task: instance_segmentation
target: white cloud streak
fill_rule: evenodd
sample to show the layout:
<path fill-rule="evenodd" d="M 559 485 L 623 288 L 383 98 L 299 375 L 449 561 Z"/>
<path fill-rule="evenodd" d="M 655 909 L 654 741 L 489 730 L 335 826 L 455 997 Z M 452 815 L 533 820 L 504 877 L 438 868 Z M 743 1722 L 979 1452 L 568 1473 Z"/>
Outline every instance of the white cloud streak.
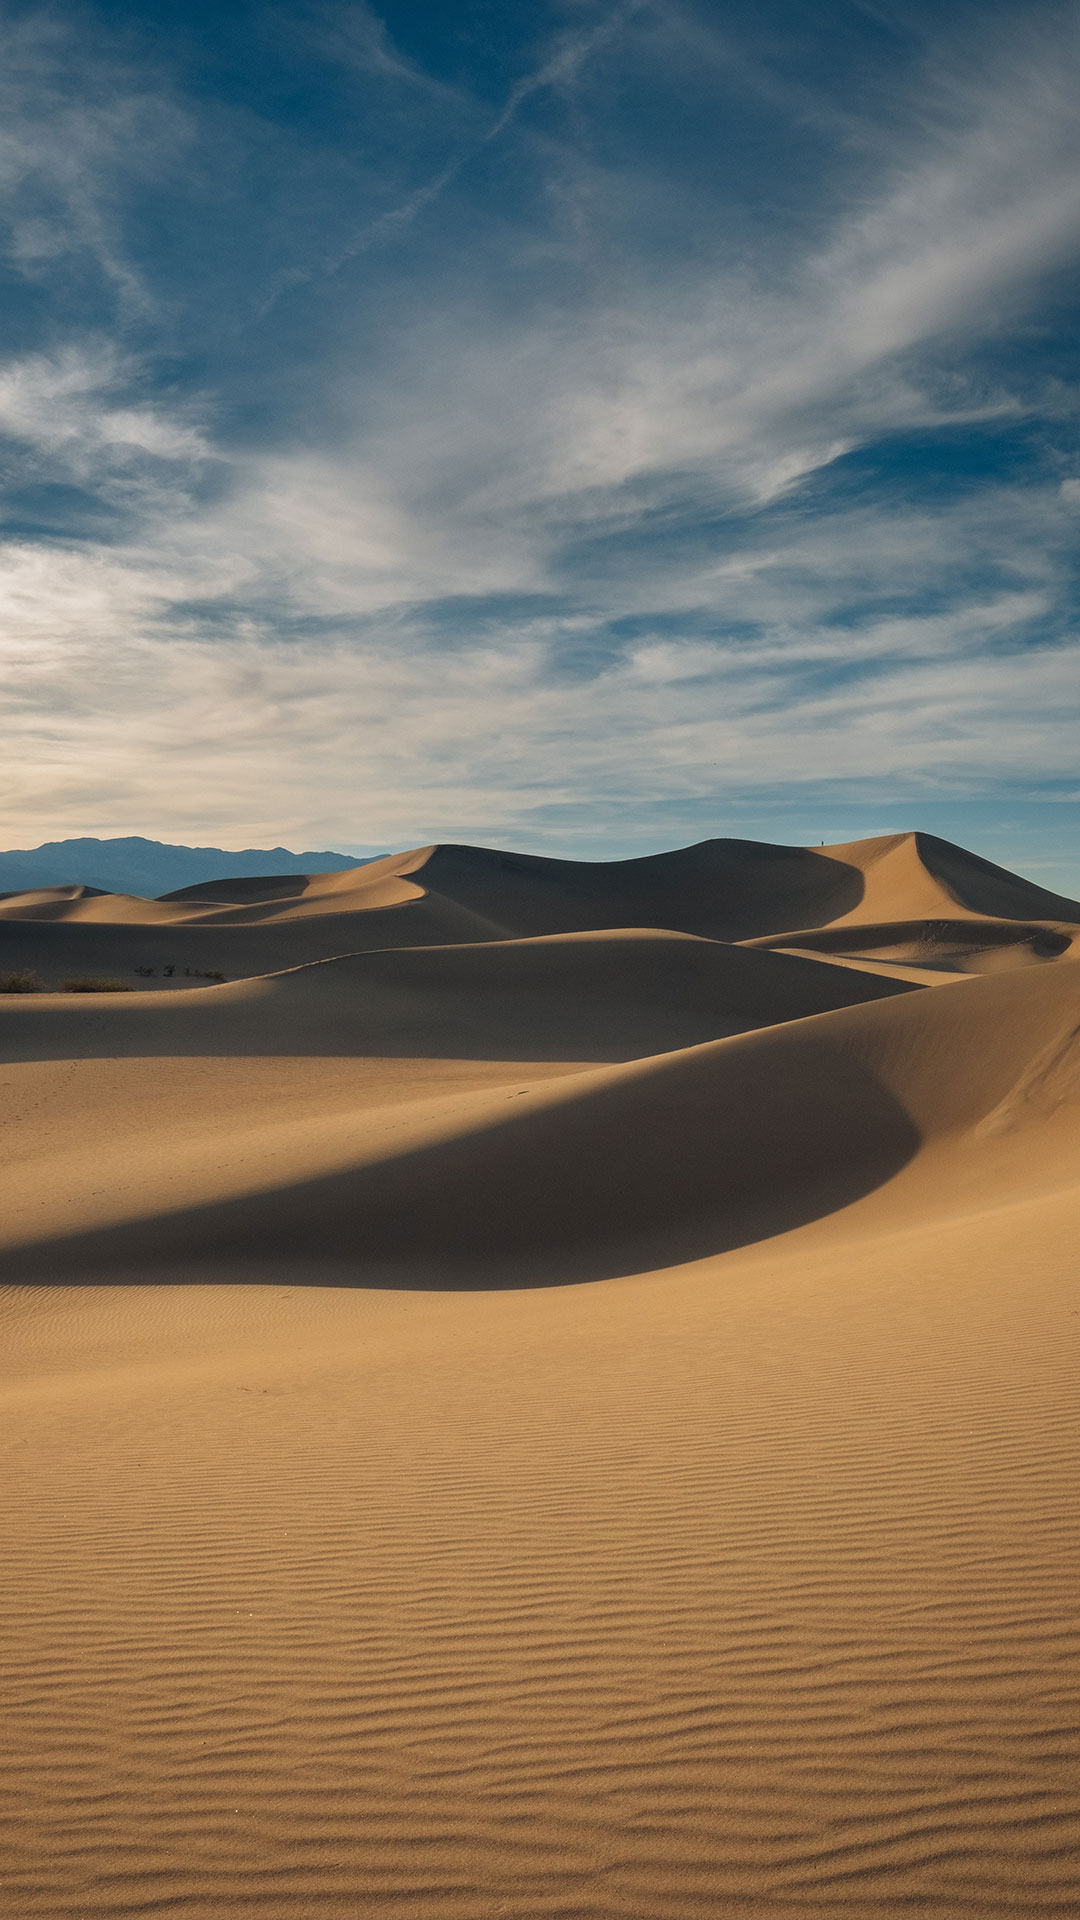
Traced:
<path fill-rule="evenodd" d="M 149 180 L 173 166 L 192 136 L 192 120 L 151 79 L 105 57 L 59 12 L 45 10 L 22 16 L 0 14 L 0 242 L 13 266 L 31 281 L 45 282 L 74 263 L 89 262 L 113 297 L 122 320 L 146 316 L 154 307 L 145 280 L 124 242 L 119 208 L 132 179 Z"/>
<path fill-rule="evenodd" d="M 113 546 L 16 536 L 0 566 L 0 644 L 7 767 L 0 805 L 0 841 L 136 830 L 182 837 L 380 844 L 526 831 L 532 815 L 561 805 L 780 789 L 800 782 L 886 779 L 975 792 L 990 776 L 1065 778 L 1074 770 L 1079 654 L 1064 611 L 1078 480 L 998 487 L 937 511 L 849 501 L 800 512 L 799 486 L 851 450 L 893 431 L 1018 420 L 1034 403 L 1002 379 L 987 384 L 940 355 L 997 334 L 1037 296 L 1041 278 L 1080 255 L 1080 136 L 1072 107 L 1080 66 L 1076 15 L 1044 15 L 1023 46 L 990 50 L 877 147 L 863 191 L 840 196 L 824 239 L 752 260 L 696 259 L 665 286 L 590 292 L 564 315 L 513 311 L 489 293 L 502 256 L 480 257 L 438 301 L 414 302 L 372 371 L 359 350 L 328 369 L 334 432 L 240 448 L 215 429 L 214 405 L 145 398 L 147 354 L 100 332 L 0 365 L 0 427 L 21 476 L 89 488 L 121 517 Z M 24 44 L 24 95 L 46 103 L 45 131 L 13 112 L 0 161 L 14 201 L 10 256 L 31 279 L 85 249 L 130 311 L 154 305 L 118 239 L 115 182 L 145 139 L 154 154 L 188 137 L 182 112 L 146 133 L 148 88 L 113 86 L 102 109 L 78 109 L 55 79 L 55 28 Z M 473 150 L 511 133 L 538 91 L 582 85 L 590 58 L 649 16 L 652 48 L 666 9 L 626 5 L 559 45 L 514 89 Z M 424 89 L 368 16 L 352 57 L 398 84 Z M 408 225 L 461 171 L 457 160 L 375 225 Z M 444 602 L 475 599 L 481 638 L 449 639 Z M 45 182 L 44 212 L 19 197 L 29 181 Z M 210 506 L 201 491 L 209 465 L 222 481 Z M 916 582 L 933 607 L 904 612 Z M 634 622 L 634 640 L 610 638 L 616 620 Z"/>
<path fill-rule="evenodd" d="M 598 668 L 574 677 L 553 669 L 553 649 L 567 637 L 561 624 L 538 618 L 449 650 L 376 624 L 362 647 L 334 637 L 285 644 L 252 619 L 209 641 L 184 630 L 171 610 L 179 583 L 165 571 L 141 571 L 124 559 L 70 553 L 45 581 L 33 549 L 14 556 L 0 591 L 9 778 L 0 793 L 0 834 L 12 839 L 27 809 L 57 836 L 76 807 L 86 830 L 109 833 L 135 817 L 151 832 L 204 832 L 208 797 L 223 832 L 264 837 L 285 817 L 293 835 L 372 845 L 407 843 L 449 831 L 491 837 L 527 833 L 536 812 L 590 797 L 598 806 L 790 787 L 828 775 L 832 781 L 897 779 L 956 793 L 977 791 L 990 765 L 1003 777 L 1067 777 L 1074 766 L 1080 640 L 987 654 L 987 646 L 1042 616 L 1044 597 L 1031 590 L 950 614 L 869 622 L 852 635 L 799 620 L 764 630 L 753 645 L 644 637 Z"/>
<path fill-rule="evenodd" d="M 401 201 L 379 213 L 318 265 L 293 268 L 277 280 L 259 307 L 263 319 L 283 295 L 307 284 L 318 275 L 330 276 L 390 236 L 399 234 L 428 209 L 479 155 L 511 127 L 528 99 L 547 90 L 570 88 L 590 56 L 612 39 L 634 16 L 655 0 L 622 0 L 594 28 L 563 36 L 555 51 L 513 85 L 502 108 L 477 131 L 459 145 L 456 153 L 428 179 L 418 184 Z M 391 43 L 384 24 L 363 7 L 345 35 L 346 56 L 366 71 L 424 87 L 424 81 L 410 62 L 403 61 Z M 329 37 L 326 45 L 338 50 Z M 438 94 L 449 90 L 430 88 Z"/>

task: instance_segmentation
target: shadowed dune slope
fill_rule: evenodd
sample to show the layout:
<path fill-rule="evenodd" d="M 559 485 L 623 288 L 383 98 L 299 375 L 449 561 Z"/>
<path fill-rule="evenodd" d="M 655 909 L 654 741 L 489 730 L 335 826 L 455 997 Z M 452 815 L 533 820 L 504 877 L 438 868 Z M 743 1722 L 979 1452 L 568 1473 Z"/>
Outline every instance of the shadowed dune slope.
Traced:
<path fill-rule="evenodd" d="M 719 839 L 670 853 L 615 862 L 575 862 L 452 845 L 417 849 L 339 873 L 210 882 L 152 902 L 69 887 L 0 898 L 0 966 L 35 967 L 50 986 L 66 973 L 115 973 L 141 989 L 158 990 L 186 974 L 218 971 L 233 980 L 349 953 L 650 926 L 728 942 L 767 941 L 864 959 L 878 949 L 881 961 L 932 967 L 939 952 L 945 970 L 974 971 L 1051 956 L 1080 926 L 1080 907 L 931 836 L 908 833 L 817 850 Z"/>
<path fill-rule="evenodd" d="M 667 854 L 612 862 L 574 862 L 451 845 L 431 849 L 413 877 L 431 893 L 501 919 L 518 936 L 628 925 L 653 925 L 727 941 L 836 918 L 858 906 L 863 882 L 856 868 L 823 852 L 733 840 L 713 840 Z"/>
<path fill-rule="evenodd" d="M 1059 897 L 931 835 L 908 834 L 814 849 L 719 839 L 658 856 L 603 863 L 562 861 L 452 845 L 435 847 L 410 858 L 409 878 L 428 892 L 498 921 L 519 935 L 630 925 L 660 926 L 732 942 L 803 928 L 885 921 L 972 918 L 1067 921 L 1080 927 L 1080 904 Z"/>
<path fill-rule="evenodd" d="M 1080 951 L 1080 931 L 1066 924 L 1048 925 L 970 917 L 963 919 L 907 920 L 809 929 L 743 943 L 749 947 L 873 962 L 895 963 L 937 972 L 977 973 L 1038 964 Z"/>
<path fill-rule="evenodd" d="M 1061 921 L 1080 926 L 1080 903 L 1050 892 L 947 841 L 922 833 L 910 833 L 836 845 L 828 853 L 862 875 L 862 892 L 854 908 L 828 918 L 843 925 L 885 921 L 951 919 L 969 916 L 994 920 Z M 805 927 L 825 924 L 816 916 L 799 923 Z"/>
<path fill-rule="evenodd" d="M 302 911 L 276 900 L 221 907 L 146 901 L 127 901 L 117 896 L 102 896 L 92 903 L 46 903 L 46 911 L 26 911 L 12 903 L 0 923 L 0 967 L 35 968 L 48 988 L 58 986 L 66 975 L 117 975 L 139 990 L 172 991 L 188 972 L 216 971 L 233 981 L 356 952 L 506 938 L 508 929 L 463 907 L 392 880 L 342 893 L 326 907 L 320 895 Z"/>
<path fill-rule="evenodd" d="M 68 890 L 0 902 L 0 966 L 38 951 L 58 973 L 185 962 L 255 977 L 149 995 L 0 997 L 0 1809 L 0 1920 L 130 1920 L 133 1914 L 336 1920 L 1050 1920 L 1080 1913 L 1080 1642 L 1075 1515 L 1080 1347 L 1080 910 L 922 836 L 811 852 L 724 842 L 604 868 L 437 847 L 339 875 L 208 886 L 160 903 Z"/>
<path fill-rule="evenodd" d="M 759 952 L 648 929 L 467 946 L 363 953 L 223 986 L 144 998 L 119 996 L 0 998 L 0 1059 L 88 1058 L 97 1055 L 370 1054 L 460 1058 L 602 1060 L 637 1057 L 912 989 L 905 983 L 830 967 L 796 955 Z"/>
<path fill-rule="evenodd" d="M 75 1226 L 223 1200 L 234 1192 L 280 1188 L 391 1155 L 405 1144 L 482 1130 L 504 1112 L 507 1099 L 542 1098 L 545 1083 L 594 1064 L 653 1056 L 822 1010 L 912 992 L 909 985 L 786 955 L 752 952 L 680 935 L 626 932 L 355 956 L 213 989 L 154 996 L 46 996 L 0 1001 L 0 1048 L 11 1127 L 6 1138 L 12 1189 L 4 1216 L 7 1238 L 48 1238 L 52 1219 Z"/>
<path fill-rule="evenodd" d="M 1042 888 L 947 841 L 925 833 L 912 836 L 924 865 L 958 902 L 979 915 L 1017 919 L 1035 918 L 1080 923 L 1080 902 Z"/>
<path fill-rule="evenodd" d="M 256 920 L 268 906 L 276 918 L 285 919 L 320 914 L 375 910 L 420 899 L 424 890 L 410 878 L 434 849 L 422 848 L 403 852 L 335 873 L 232 879 L 203 883 L 163 896 L 163 903 L 179 911 L 201 912 L 218 922 L 249 912 Z"/>
<path fill-rule="evenodd" d="M 393 1106 L 341 1112 L 315 1126 L 289 1128 L 287 1111 L 251 1118 L 226 1154 L 205 1136 L 192 1145 L 191 1116 L 160 1115 L 148 1150 L 128 1152 L 103 1200 L 63 1226 L 44 1210 L 15 1221 L 7 1275 L 156 1266 L 164 1261 L 329 1260 L 360 1282 L 424 1269 L 429 1283 L 521 1282 L 523 1270 L 553 1279 L 668 1265 L 774 1235 L 847 1205 L 897 1173 L 924 1146 L 982 1126 L 997 1137 L 1047 1122 L 1076 1095 L 1080 964 L 1067 961 L 1045 976 L 1024 971 L 886 999 L 567 1078 L 452 1096 L 403 1119 Z M 999 1193 L 1008 1174 L 992 1152 L 990 1177 Z M 212 1134 L 213 1075 L 209 1075 L 205 1135 Z"/>

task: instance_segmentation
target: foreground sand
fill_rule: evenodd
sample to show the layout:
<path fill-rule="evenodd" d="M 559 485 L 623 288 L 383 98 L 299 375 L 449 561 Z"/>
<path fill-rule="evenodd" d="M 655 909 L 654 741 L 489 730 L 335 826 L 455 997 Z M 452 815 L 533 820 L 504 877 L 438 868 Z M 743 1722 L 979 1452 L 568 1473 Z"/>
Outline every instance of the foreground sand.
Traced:
<path fill-rule="evenodd" d="M 4 1916 L 392 1914 L 434 1920 L 498 1916 L 1067 1915 L 1080 1907 L 1080 1557 L 1077 1531 L 1080 1165 L 1080 911 L 907 840 L 825 852 L 859 881 L 825 874 L 832 892 L 778 898 L 777 849 L 739 866 L 741 896 L 664 869 L 652 891 L 667 917 L 641 932 L 642 886 L 616 915 L 610 873 L 543 874 L 541 896 L 450 849 L 487 927 L 473 942 L 284 961 L 296 971 L 177 994 L 0 1002 L 6 1197 L 0 1228 L 0 1443 L 8 1540 L 0 1619 Z M 417 889 L 402 902 L 306 916 L 333 952 L 330 919 L 443 909 L 412 855 L 374 885 Z"/>

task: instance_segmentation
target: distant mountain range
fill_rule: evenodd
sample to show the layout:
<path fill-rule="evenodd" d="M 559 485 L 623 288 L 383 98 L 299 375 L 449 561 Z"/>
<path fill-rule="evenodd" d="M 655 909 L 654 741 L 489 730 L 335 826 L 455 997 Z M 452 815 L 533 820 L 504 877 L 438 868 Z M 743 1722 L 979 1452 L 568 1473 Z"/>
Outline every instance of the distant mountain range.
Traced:
<path fill-rule="evenodd" d="M 43 844 L 35 849 L 0 851 L 0 893 L 79 884 L 106 891 L 153 897 L 204 882 L 237 877 L 336 872 L 370 863 L 370 859 L 328 851 L 294 853 L 282 847 L 236 851 L 162 843 L 137 836 L 110 839 L 76 838 Z"/>

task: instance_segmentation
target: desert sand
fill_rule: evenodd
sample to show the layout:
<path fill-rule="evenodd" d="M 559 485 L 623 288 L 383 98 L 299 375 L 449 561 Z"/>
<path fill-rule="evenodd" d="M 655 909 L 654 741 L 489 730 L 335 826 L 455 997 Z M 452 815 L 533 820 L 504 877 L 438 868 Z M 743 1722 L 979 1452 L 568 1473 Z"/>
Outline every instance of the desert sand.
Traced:
<path fill-rule="evenodd" d="M 5 1548 L 0 1608 L 0 1913 L 8 1920 L 392 1915 L 403 1920 L 641 1920 L 1037 1916 L 1080 1912 L 1080 1422 L 1080 907 L 930 836 L 902 835 L 813 850 L 720 841 L 642 860 L 593 865 L 443 845 L 334 875 L 212 883 L 155 902 L 63 887 L 0 897 L 0 968 L 36 968 L 50 991 L 0 998 L 0 1441 Z M 52 990 L 80 974 L 115 974 L 136 992 L 79 995 Z"/>

